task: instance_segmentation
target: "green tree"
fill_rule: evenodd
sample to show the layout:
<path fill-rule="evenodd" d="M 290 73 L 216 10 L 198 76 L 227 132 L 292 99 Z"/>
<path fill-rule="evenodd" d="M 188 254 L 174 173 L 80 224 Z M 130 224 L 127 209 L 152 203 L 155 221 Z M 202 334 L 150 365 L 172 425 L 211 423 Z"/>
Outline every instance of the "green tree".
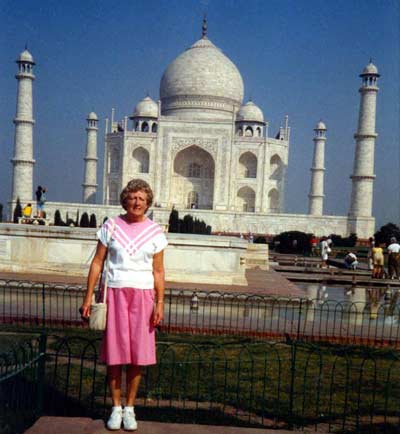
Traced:
<path fill-rule="evenodd" d="M 80 220 L 80 216 L 79 209 L 77 211 L 75 222 L 75 226 L 78 227 L 79 225 Z"/>
<path fill-rule="evenodd" d="M 311 235 L 300 231 L 289 231 L 281 233 L 274 238 L 274 242 L 279 241 L 279 246 L 277 250 L 282 253 L 300 253 L 302 254 L 308 252 L 310 248 L 310 244 L 309 242 Z"/>
<path fill-rule="evenodd" d="M 356 244 L 358 239 L 356 234 L 355 233 L 351 233 L 349 237 L 343 237 L 339 235 L 333 234 L 332 234 L 328 237 L 332 240 L 333 246 L 340 247 L 354 247 Z"/>
<path fill-rule="evenodd" d="M 194 223 L 193 216 L 189 214 L 188 214 L 184 216 L 181 227 L 182 228 L 181 231 L 183 233 L 194 233 Z"/>
<path fill-rule="evenodd" d="M 89 223 L 89 227 L 94 228 L 98 227 L 97 226 L 97 220 L 95 214 L 91 214 Z"/>
<path fill-rule="evenodd" d="M 75 226 L 75 221 L 73 219 L 69 218 L 69 215 L 67 211 L 66 216 L 66 226 Z"/>
<path fill-rule="evenodd" d="M 178 233 L 180 228 L 179 227 L 179 214 L 178 212 L 174 207 L 171 211 L 169 218 L 169 223 L 168 232 L 173 233 Z"/>
<path fill-rule="evenodd" d="M 89 226 L 89 217 L 87 213 L 85 212 L 84 212 L 81 217 L 80 222 L 80 227 L 84 228 L 88 228 Z"/>
<path fill-rule="evenodd" d="M 54 225 L 57 226 L 64 226 L 66 225 L 64 221 L 62 219 L 60 211 L 58 209 L 55 211 L 54 218 Z"/>
<path fill-rule="evenodd" d="M 383 226 L 376 232 L 374 236 L 376 244 L 377 246 L 381 243 L 385 243 L 387 245 L 391 244 L 390 243 L 390 238 L 395 237 L 399 242 L 400 240 L 400 230 L 399 226 L 393 223 L 387 223 L 387 224 Z"/>

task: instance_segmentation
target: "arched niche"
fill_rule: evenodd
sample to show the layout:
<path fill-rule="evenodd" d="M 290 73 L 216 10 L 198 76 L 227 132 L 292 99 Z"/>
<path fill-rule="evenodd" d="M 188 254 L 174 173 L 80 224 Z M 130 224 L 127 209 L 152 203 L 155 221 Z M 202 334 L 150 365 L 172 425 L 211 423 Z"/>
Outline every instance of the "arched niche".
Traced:
<path fill-rule="evenodd" d="M 243 178 L 256 178 L 257 176 L 257 157 L 251 152 L 245 152 L 240 156 L 239 161 L 239 176 Z"/>
<path fill-rule="evenodd" d="M 170 199 L 178 207 L 188 207 L 188 195 L 192 192 L 196 192 L 198 196 L 196 204 L 197 208 L 202 209 L 212 209 L 213 203 L 214 181 L 215 163 L 211 154 L 195 144 L 177 153 L 173 164 L 172 185 Z"/>
<path fill-rule="evenodd" d="M 283 163 L 281 159 L 278 154 L 275 154 L 271 157 L 270 162 L 270 175 L 269 179 L 272 180 L 280 181 L 282 179 L 283 171 Z"/>
<path fill-rule="evenodd" d="M 141 129 L 142 132 L 149 132 L 149 126 L 148 122 L 144 121 L 142 124 Z"/>
<path fill-rule="evenodd" d="M 254 134 L 253 129 L 251 126 L 247 126 L 249 127 L 246 127 L 245 132 L 245 136 L 248 137 L 253 137 Z"/>
<path fill-rule="evenodd" d="M 245 187 L 240 188 L 237 193 L 237 209 L 238 211 L 249 212 L 255 212 L 255 193 L 253 189 L 247 186 L 243 186 Z"/>
<path fill-rule="evenodd" d="M 190 209 L 197 209 L 199 206 L 199 194 L 195 191 L 190 191 L 187 196 L 187 202 L 186 207 Z"/>
<path fill-rule="evenodd" d="M 132 155 L 134 160 L 134 166 L 133 168 L 134 172 L 139 173 L 149 173 L 149 152 L 145 149 L 143 147 L 139 147 L 134 150 Z"/>
<path fill-rule="evenodd" d="M 118 186 L 117 182 L 113 181 L 111 181 L 109 185 L 109 201 L 108 201 L 110 205 L 117 205 L 119 202 L 119 195 Z"/>
<path fill-rule="evenodd" d="M 278 190 L 274 188 L 270 190 L 268 194 L 268 203 L 269 211 L 272 213 L 276 213 L 280 211 L 279 194 Z"/>
<path fill-rule="evenodd" d="M 114 173 L 119 171 L 120 162 L 120 158 L 119 151 L 117 148 L 111 148 L 109 153 L 110 167 L 110 172 L 112 172 Z"/>

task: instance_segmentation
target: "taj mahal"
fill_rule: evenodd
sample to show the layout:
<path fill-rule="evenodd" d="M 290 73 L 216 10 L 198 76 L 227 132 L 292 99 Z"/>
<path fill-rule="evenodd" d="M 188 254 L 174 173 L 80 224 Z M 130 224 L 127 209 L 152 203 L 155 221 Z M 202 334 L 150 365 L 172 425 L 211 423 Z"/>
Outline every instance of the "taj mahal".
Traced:
<path fill-rule="evenodd" d="M 73 217 L 77 212 L 97 215 L 97 222 L 120 212 L 119 192 L 131 178 L 142 178 L 150 184 L 154 192 L 155 202 L 150 211 L 154 220 L 166 227 L 173 206 L 181 215 L 190 214 L 211 226 L 213 232 L 234 233 L 275 234 L 289 230 L 298 230 L 322 235 L 331 233 L 346 235 L 354 232 L 361 238 L 368 238 L 374 232 L 375 222 L 372 212 L 374 173 L 374 148 L 377 135 L 375 129 L 378 70 L 371 61 L 361 72 L 359 121 L 354 135 L 355 149 L 353 171 L 351 175 L 352 191 L 347 216 L 324 215 L 324 196 L 325 146 L 327 139 L 327 126 L 322 120 L 317 122 L 314 131 L 314 152 L 310 159 L 309 214 L 288 214 L 284 212 L 285 182 L 290 144 L 290 127 L 287 115 L 278 131 L 270 131 L 267 118 L 254 101 L 244 102 L 244 82 L 235 64 L 208 38 L 207 23 L 203 21 L 201 38 L 168 64 L 161 78 L 158 102 L 147 96 L 135 105 L 132 113 L 119 117 L 112 108 L 110 119 L 106 120 L 104 133 L 103 196 L 99 198 L 97 176 L 99 131 L 98 116 L 93 111 L 86 118 L 87 141 L 84 156 L 85 168 L 83 178 L 81 203 L 46 202 L 47 217 L 52 220 L 56 210 Z M 22 204 L 32 202 L 34 158 L 33 130 L 34 126 L 32 92 L 35 62 L 31 53 L 26 49 L 18 56 L 16 77 L 18 84 L 14 152 L 12 161 L 13 179 L 10 206 L 11 211 L 18 198 Z"/>

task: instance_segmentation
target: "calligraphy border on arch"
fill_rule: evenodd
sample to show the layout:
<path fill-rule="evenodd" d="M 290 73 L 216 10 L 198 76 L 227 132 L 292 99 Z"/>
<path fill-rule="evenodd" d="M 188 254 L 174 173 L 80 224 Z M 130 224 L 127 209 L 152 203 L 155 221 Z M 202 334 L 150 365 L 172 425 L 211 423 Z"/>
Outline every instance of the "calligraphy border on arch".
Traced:
<path fill-rule="evenodd" d="M 215 162 L 216 161 L 218 150 L 218 139 L 205 138 L 195 137 L 183 137 L 185 138 L 173 136 L 171 139 L 171 146 L 170 148 L 175 159 L 178 152 L 187 148 L 191 146 L 197 146 L 209 152 L 213 157 Z"/>

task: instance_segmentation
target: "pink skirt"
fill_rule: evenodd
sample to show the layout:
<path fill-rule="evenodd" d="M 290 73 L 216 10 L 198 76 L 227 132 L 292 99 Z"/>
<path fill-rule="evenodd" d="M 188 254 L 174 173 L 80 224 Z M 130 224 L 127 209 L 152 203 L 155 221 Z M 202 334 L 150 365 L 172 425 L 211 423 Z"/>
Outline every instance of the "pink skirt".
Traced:
<path fill-rule="evenodd" d="M 155 330 L 151 323 L 152 316 L 154 308 L 154 289 L 126 288 L 108 288 L 107 293 L 107 325 L 104 334 L 100 354 L 100 359 L 108 365 L 116 365 L 129 364 L 145 366 L 155 364 L 156 362 L 155 337 Z"/>

